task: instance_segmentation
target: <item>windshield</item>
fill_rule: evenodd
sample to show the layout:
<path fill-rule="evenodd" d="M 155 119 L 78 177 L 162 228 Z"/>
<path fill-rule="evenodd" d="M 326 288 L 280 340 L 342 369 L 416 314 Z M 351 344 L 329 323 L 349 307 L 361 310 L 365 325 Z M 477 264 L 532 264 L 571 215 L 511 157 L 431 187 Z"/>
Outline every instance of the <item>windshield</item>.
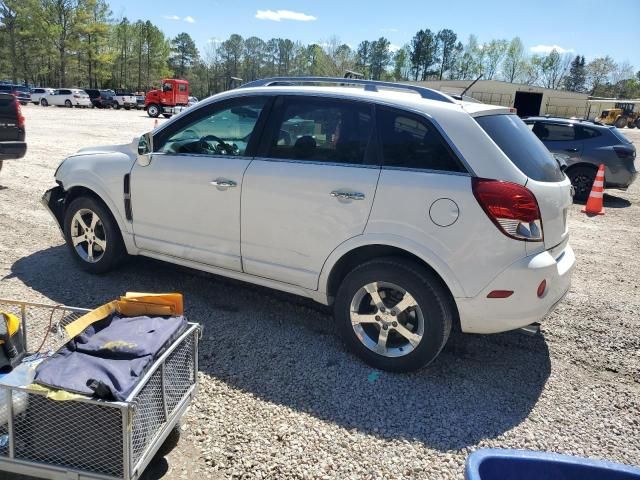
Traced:
<path fill-rule="evenodd" d="M 526 175 L 533 180 L 547 182 L 557 182 L 564 180 L 564 175 L 554 157 L 539 139 L 535 136 L 527 125 L 515 115 L 501 114 L 477 117 L 476 120 L 485 131 L 512 162 Z"/>

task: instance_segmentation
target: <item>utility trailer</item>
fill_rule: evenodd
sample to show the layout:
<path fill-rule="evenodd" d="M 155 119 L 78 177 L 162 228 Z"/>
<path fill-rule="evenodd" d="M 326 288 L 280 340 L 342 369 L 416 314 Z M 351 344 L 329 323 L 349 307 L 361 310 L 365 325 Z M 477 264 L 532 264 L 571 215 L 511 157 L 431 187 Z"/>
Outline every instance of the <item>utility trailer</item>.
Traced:
<path fill-rule="evenodd" d="M 178 441 L 180 429 L 180 421 L 197 390 L 199 325 L 190 322 L 186 329 L 149 368 L 130 395 L 122 402 L 111 402 L 90 398 L 63 401 L 48 399 L 47 393 L 28 386 L 20 387 L 0 385 L 0 471 L 53 480 L 138 480 L 156 454 L 166 454 Z M 0 310 L 16 315 L 21 319 L 23 339 L 26 343 L 27 327 L 52 328 L 53 334 L 45 347 L 54 349 L 66 341 L 63 326 L 90 311 L 82 308 L 48 305 L 0 299 Z"/>

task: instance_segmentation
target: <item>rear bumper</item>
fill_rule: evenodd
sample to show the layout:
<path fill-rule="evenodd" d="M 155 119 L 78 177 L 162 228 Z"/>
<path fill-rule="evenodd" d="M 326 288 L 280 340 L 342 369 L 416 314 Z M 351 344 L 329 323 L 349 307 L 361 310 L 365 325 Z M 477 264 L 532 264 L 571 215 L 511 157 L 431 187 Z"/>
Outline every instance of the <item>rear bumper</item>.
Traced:
<path fill-rule="evenodd" d="M 563 246 L 531 256 L 523 258 L 510 266 L 493 280 L 480 294 L 473 298 L 456 298 L 463 332 L 485 334 L 502 332 L 517 329 L 540 321 L 553 310 L 570 289 L 571 276 L 575 265 L 575 255 L 570 245 L 566 242 Z M 514 292 L 509 298 L 487 298 L 488 293 L 494 290 L 510 290 Z M 543 279 L 547 281 L 547 288 L 540 299 L 537 295 L 537 289 Z"/>
<path fill-rule="evenodd" d="M 41 202 L 53 217 L 64 239 L 64 234 L 62 226 L 64 215 L 64 211 L 65 191 L 59 186 L 58 186 L 46 191 L 41 198 Z"/>
<path fill-rule="evenodd" d="M 0 161 L 3 160 L 16 159 L 21 158 L 25 156 L 27 150 L 27 146 L 26 142 L 16 141 L 9 141 L 7 142 L 0 142 Z"/>

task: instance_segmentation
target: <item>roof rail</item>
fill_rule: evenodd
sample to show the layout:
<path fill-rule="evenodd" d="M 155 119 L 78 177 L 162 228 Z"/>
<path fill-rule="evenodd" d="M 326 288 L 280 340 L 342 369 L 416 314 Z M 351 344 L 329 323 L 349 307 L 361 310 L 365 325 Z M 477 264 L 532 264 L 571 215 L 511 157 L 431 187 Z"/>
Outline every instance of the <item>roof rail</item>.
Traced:
<path fill-rule="evenodd" d="M 408 90 L 418 93 L 422 98 L 450 103 L 456 103 L 454 99 L 444 93 L 428 88 L 415 85 L 390 82 L 350 78 L 328 77 L 312 77 L 302 76 L 300 77 L 276 77 L 261 79 L 246 83 L 238 88 L 244 88 L 266 86 L 278 86 L 311 83 L 334 83 L 344 85 L 363 85 L 365 90 L 370 91 L 378 91 L 382 89 Z"/>

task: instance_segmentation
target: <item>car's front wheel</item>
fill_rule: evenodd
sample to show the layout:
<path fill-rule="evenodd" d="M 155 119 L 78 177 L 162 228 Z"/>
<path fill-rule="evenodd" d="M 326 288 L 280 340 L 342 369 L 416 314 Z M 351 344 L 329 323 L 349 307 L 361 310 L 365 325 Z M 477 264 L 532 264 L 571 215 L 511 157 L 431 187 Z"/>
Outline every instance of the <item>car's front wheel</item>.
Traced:
<path fill-rule="evenodd" d="M 157 118 L 160 114 L 160 107 L 154 104 L 150 104 L 147 108 L 147 112 L 149 116 L 153 118 Z"/>
<path fill-rule="evenodd" d="M 68 108 L 72 108 L 72 102 L 69 100 L 65 100 L 64 105 Z"/>
<path fill-rule="evenodd" d="M 92 273 L 102 273 L 113 269 L 125 257 L 125 250 L 118 226 L 115 220 L 103 203 L 95 198 L 88 197 L 79 197 L 72 201 L 65 213 L 64 228 L 66 242 L 71 254 L 78 264 L 85 270 Z"/>
<path fill-rule="evenodd" d="M 390 257 L 372 260 L 353 269 L 344 279 L 336 296 L 334 312 L 338 327 L 347 346 L 367 363 L 378 369 L 401 372 L 416 370 L 427 365 L 435 359 L 447 341 L 452 325 L 453 311 L 447 292 L 435 275 L 414 262 L 401 258 Z"/>
<path fill-rule="evenodd" d="M 41 106 L 46 107 L 48 106 L 48 101 L 44 98 L 40 100 L 40 102 Z"/>

